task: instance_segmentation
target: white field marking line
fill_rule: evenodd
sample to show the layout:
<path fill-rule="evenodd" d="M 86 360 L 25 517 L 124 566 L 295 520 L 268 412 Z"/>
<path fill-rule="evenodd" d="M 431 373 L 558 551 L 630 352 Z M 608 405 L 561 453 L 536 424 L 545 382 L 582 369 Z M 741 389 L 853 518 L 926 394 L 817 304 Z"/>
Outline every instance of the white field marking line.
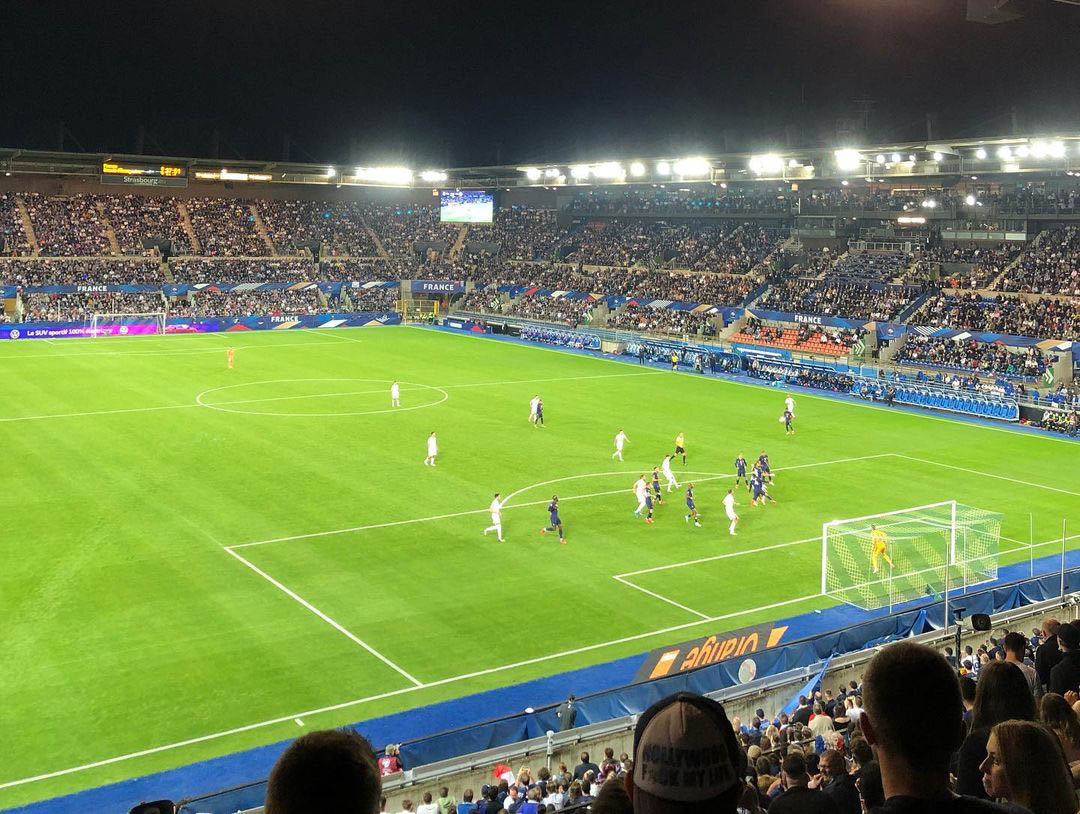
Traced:
<path fill-rule="evenodd" d="M 262 400 L 251 400 L 244 402 L 196 403 L 150 407 L 122 408 L 118 409 L 57 414 L 46 414 L 30 416 L 0 417 L 0 422 L 23 421 L 113 414 L 117 413 L 140 412 L 199 407 L 218 409 L 223 412 L 231 412 L 222 408 L 218 405 L 237 403 L 255 403 Z M 658 375 L 650 373 L 610 374 L 496 382 L 491 382 L 445 385 L 440 387 L 424 385 L 419 387 L 441 390 L 456 388 L 496 386 L 542 382 L 567 381 L 585 379 L 600 379 L 640 375 Z M 291 343 L 280 345 L 266 345 L 238 346 L 237 349 L 246 348 L 301 346 L 313 346 L 327 343 Z M 34 358 L 43 359 L 54 358 L 60 354 L 39 356 L 33 355 L 22 357 L 4 357 L 0 354 L 0 363 L 8 358 Z M 433 406 L 434 404 L 415 407 L 373 411 L 377 413 L 396 412 Z M 213 348 L 208 350 L 188 351 L 183 353 L 219 353 L 225 348 Z M 123 355 L 118 353 L 97 354 L 93 353 L 62 354 L 70 356 Z M 326 414 L 305 414 L 309 417 L 332 417 L 339 414 Z M 289 415 L 270 413 L 251 413 L 258 415 Z M 272 397 L 264 400 L 269 401 L 279 400 L 283 397 Z M 224 388 L 215 388 L 198 395 Z M 359 393 L 337 395 L 355 395 Z M 253 382 L 244 384 L 258 384 Z M 244 411 L 230 411 L 240 413 Z M 306 396 L 310 398 L 319 396 Z"/>
<path fill-rule="evenodd" d="M 622 579 L 618 575 L 613 578 L 622 584 L 635 589 L 650 596 L 676 607 L 691 614 L 699 617 L 704 620 L 709 620 L 709 616 L 664 596 L 645 588 Z"/>
<path fill-rule="evenodd" d="M 169 350 L 95 351 L 68 353 L 53 353 L 0 355 L 0 363 L 11 359 L 31 359 L 42 360 L 77 357 L 116 356 L 175 356 L 220 353 L 227 348 L 221 345 L 212 347 L 191 347 L 183 349 Z M 302 346 L 313 347 L 333 344 L 328 342 L 294 342 L 290 343 L 237 345 L 232 346 L 237 350 L 262 349 L 270 349 Z M 62 340 L 66 343 L 80 340 Z"/>
<path fill-rule="evenodd" d="M 1076 442 L 1056 434 L 1021 433 L 1016 430 L 929 414 L 912 410 L 899 410 L 873 403 L 836 398 L 810 393 L 800 388 L 799 397 L 859 408 L 904 415 L 980 429 L 1030 437 L 1074 445 Z M 680 370 L 676 371 L 655 371 L 660 374 L 670 374 L 690 377 L 695 380 L 704 380 L 760 390 L 773 389 L 771 384 L 756 384 L 718 376 L 705 376 L 689 371 Z M 584 356 L 576 351 L 549 346 L 533 345 L 521 343 L 512 343 L 517 347 L 521 347 L 551 353 L 575 356 L 579 358 L 592 358 L 597 360 L 626 366 L 639 367 L 637 363 L 622 360 L 606 356 Z M 502 341 L 471 333 L 441 332 L 442 334 L 475 340 Z M 431 332 L 433 329 L 418 325 L 395 326 Z M 784 388 L 782 392 L 793 393 L 794 389 Z"/>
<path fill-rule="evenodd" d="M 304 722 L 298 717 L 294 719 L 297 724 L 297 725 L 302 727 L 304 726 Z"/>
<path fill-rule="evenodd" d="M 304 534 L 229 545 L 222 547 L 234 549 L 329 536 L 389 527 L 422 523 L 464 516 L 489 513 L 489 508 L 482 508 L 413 519 L 394 521 Z M 560 501 L 565 502 L 613 495 L 630 494 L 630 488 L 619 489 L 562 497 Z M 528 507 L 550 503 L 548 498 L 506 506 L 509 496 L 503 503 L 503 509 Z M 697 482 L 702 482 L 734 476 L 725 474 L 699 478 Z M 591 477 L 612 473 L 599 473 L 573 476 L 562 480 Z M 546 484 L 536 484 L 519 490 L 516 494 Z M 620 471 L 614 474 L 626 474 Z"/>
<path fill-rule="evenodd" d="M 420 690 L 450 684 L 603 648 L 666 634 L 715 622 L 820 598 L 821 594 L 817 593 L 772 604 L 672 626 L 605 642 L 585 646 L 434 681 L 418 686 L 409 686 L 365 697 L 288 715 L 142 750 L 44 774 L 0 783 L 0 790 L 80 772 L 133 759 L 210 741 L 313 716 L 330 713 L 376 701 L 411 693 Z"/>
<path fill-rule="evenodd" d="M 423 683 L 330 617 L 293 591 L 246 559 L 226 546 L 225 551 L 295 601 L 311 612 L 398 673 L 417 687 L 423 686 Z"/>
<path fill-rule="evenodd" d="M 647 568 L 615 575 L 615 579 L 625 582 L 625 578 L 704 563 L 731 558 L 765 552 L 811 542 L 821 543 L 821 535 L 814 537 L 764 546 L 756 548 L 729 552 L 722 554 L 681 562 Z"/>
<path fill-rule="evenodd" d="M 1044 484 L 1035 483 L 1023 480 L 944 463 L 932 460 L 915 457 L 900 453 L 890 453 L 894 456 L 909 460 L 979 475 L 991 478 L 1075 496 L 1080 497 L 1080 493 Z"/>
<path fill-rule="evenodd" d="M 210 403 L 204 401 L 203 397 L 211 393 L 243 387 L 267 384 L 281 384 L 311 382 L 342 382 L 346 381 L 367 382 L 380 382 L 388 385 L 392 384 L 392 380 L 365 379 L 333 377 L 334 378 L 313 378 L 278 380 L 266 380 L 254 382 L 244 382 L 212 388 L 203 391 L 196 395 L 195 401 L 197 405 L 221 412 L 286 418 L 293 417 L 327 417 L 358 416 L 411 411 L 437 406 L 449 399 L 449 394 L 441 388 L 421 385 L 442 394 L 442 398 L 434 402 L 404 407 L 394 407 L 383 409 L 330 413 L 278 413 L 231 409 L 226 405 L 239 402 Z M 278 401 L 286 397 L 267 397 L 266 401 Z M 262 399 L 250 399 L 246 403 L 258 403 Z M 403 382 L 404 384 L 416 386 L 414 382 Z M 389 394 L 389 387 L 382 391 Z"/>
<path fill-rule="evenodd" d="M 363 343 L 364 340 L 357 339 L 343 335 L 339 336 L 330 332 L 340 330 L 339 328 L 332 328 L 330 329 L 322 329 L 325 335 L 332 336 L 337 340 L 358 343 Z M 317 332 L 320 330 L 318 329 L 301 329 L 304 333 Z"/>
<path fill-rule="evenodd" d="M 374 529 L 421 523 L 470 515 L 488 513 L 489 508 L 482 508 L 417 518 L 335 529 L 242 543 L 233 544 L 226 547 L 234 549 L 358 532 Z M 634 470 L 573 475 L 529 485 L 507 495 L 503 502 L 503 508 L 519 508 L 544 504 L 548 502 L 548 498 L 507 506 L 511 498 L 531 489 L 569 480 L 614 475 L 626 475 L 631 478 Z M 865 460 L 887 456 L 892 453 L 868 455 L 776 468 L 772 471 L 783 471 Z M 574 495 L 560 498 L 561 502 L 621 494 L 631 494 L 630 487 L 581 495 Z M 702 482 L 736 476 L 732 473 L 713 475 L 706 472 L 706 477 L 699 478 L 697 482 Z"/>

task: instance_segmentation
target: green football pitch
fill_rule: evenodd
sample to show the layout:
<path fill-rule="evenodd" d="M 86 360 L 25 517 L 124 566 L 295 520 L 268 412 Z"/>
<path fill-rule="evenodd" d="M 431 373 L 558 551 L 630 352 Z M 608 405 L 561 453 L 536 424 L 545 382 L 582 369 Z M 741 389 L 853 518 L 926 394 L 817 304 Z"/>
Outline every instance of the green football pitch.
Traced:
<path fill-rule="evenodd" d="M 397 328 L 2 343 L 0 363 L 6 372 L 0 416 L 4 487 L 0 493 L 0 591 L 3 760 L 0 764 L 0 808 L 99 785 L 339 725 L 610 660 L 707 633 L 823 608 L 832 603 L 819 595 L 822 522 L 950 500 L 1004 513 L 1003 563 L 1059 551 L 1063 518 L 1080 527 L 1080 446 L 1061 440 L 797 394 L 797 435 L 787 438 L 780 422 L 784 391 L 421 328 Z M 686 524 L 681 490 L 659 509 L 653 526 L 633 518 L 632 482 L 669 452 L 679 431 L 686 434 L 688 462 L 674 465 L 679 482 L 694 480 L 703 527 Z M 773 505 L 752 509 L 740 491 L 740 533 L 728 536 L 721 503 L 740 451 L 753 461 L 764 448 L 776 473 Z M 482 533 L 495 491 L 507 498 L 504 543 Z M 567 545 L 539 532 L 553 493 L 560 495 Z M 529 398 L 543 396 L 547 425 L 536 430 L 527 422 Z M 426 437 L 434 430 L 440 442 L 437 466 L 424 466 Z M 622 428 L 629 437 L 624 463 L 612 459 L 613 437 Z M 403 406 L 391 411 L 388 390 L 400 379 Z M 237 347 L 236 369 L 225 366 L 229 345 Z"/>

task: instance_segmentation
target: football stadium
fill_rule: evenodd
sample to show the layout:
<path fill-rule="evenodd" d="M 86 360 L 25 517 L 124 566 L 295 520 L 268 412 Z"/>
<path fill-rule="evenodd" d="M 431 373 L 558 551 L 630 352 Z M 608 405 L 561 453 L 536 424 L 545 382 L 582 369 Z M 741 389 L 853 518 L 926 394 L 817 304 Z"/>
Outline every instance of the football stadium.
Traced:
<path fill-rule="evenodd" d="M 29 812 L 384 812 L 408 814 L 741 811 L 959 811 L 969 795 L 1039 814 L 1080 810 L 1080 129 L 1018 121 L 1017 109 L 949 137 L 934 116 L 886 134 L 870 125 L 864 98 L 860 129 L 735 142 L 718 137 L 698 149 L 551 149 L 500 162 L 317 160 L 285 145 L 281 160 L 156 149 L 150 137 L 121 152 L 83 149 L 69 120 L 54 146 L 0 147 L 0 365 L 7 372 L 0 416 L 6 475 L 3 488 L 0 809 Z M 1077 22 L 1075 8 L 972 0 L 963 26 L 993 32 L 1051 17 Z"/>

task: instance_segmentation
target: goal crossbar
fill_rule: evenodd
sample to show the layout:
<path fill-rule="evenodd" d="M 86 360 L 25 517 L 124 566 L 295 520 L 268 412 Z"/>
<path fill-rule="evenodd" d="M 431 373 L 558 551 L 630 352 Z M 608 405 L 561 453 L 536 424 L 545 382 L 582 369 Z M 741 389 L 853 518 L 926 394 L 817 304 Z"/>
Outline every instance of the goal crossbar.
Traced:
<path fill-rule="evenodd" d="M 90 336 L 96 337 L 101 335 L 100 326 L 104 324 L 115 324 L 119 323 L 124 327 L 132 327 L 124 324 L 124 320 L 131 320 L 140 323 L 147 322 L 153 318 L 157 333 L 164 334 L 167 315 L 166 311 L 153 311 L 151 312 L 100 312 L 92 314 Z M 123 335 L 128 331 L 121 331 Z"/>

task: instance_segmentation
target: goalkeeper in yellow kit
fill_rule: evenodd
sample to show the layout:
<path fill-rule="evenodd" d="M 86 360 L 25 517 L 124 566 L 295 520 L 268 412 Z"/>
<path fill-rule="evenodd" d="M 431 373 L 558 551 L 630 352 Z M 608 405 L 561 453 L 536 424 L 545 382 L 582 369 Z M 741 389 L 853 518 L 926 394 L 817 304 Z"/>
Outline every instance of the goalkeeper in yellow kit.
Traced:
<path fill-rule="evenodd" d="M 888 538 L 885 532 L 872 525 L 870 534 L 871 550 L 871 569 L 874 574 L 879 573 L 879 560 L 883 558 L 892 568 L 894 565 L 888 553 Z"/>

